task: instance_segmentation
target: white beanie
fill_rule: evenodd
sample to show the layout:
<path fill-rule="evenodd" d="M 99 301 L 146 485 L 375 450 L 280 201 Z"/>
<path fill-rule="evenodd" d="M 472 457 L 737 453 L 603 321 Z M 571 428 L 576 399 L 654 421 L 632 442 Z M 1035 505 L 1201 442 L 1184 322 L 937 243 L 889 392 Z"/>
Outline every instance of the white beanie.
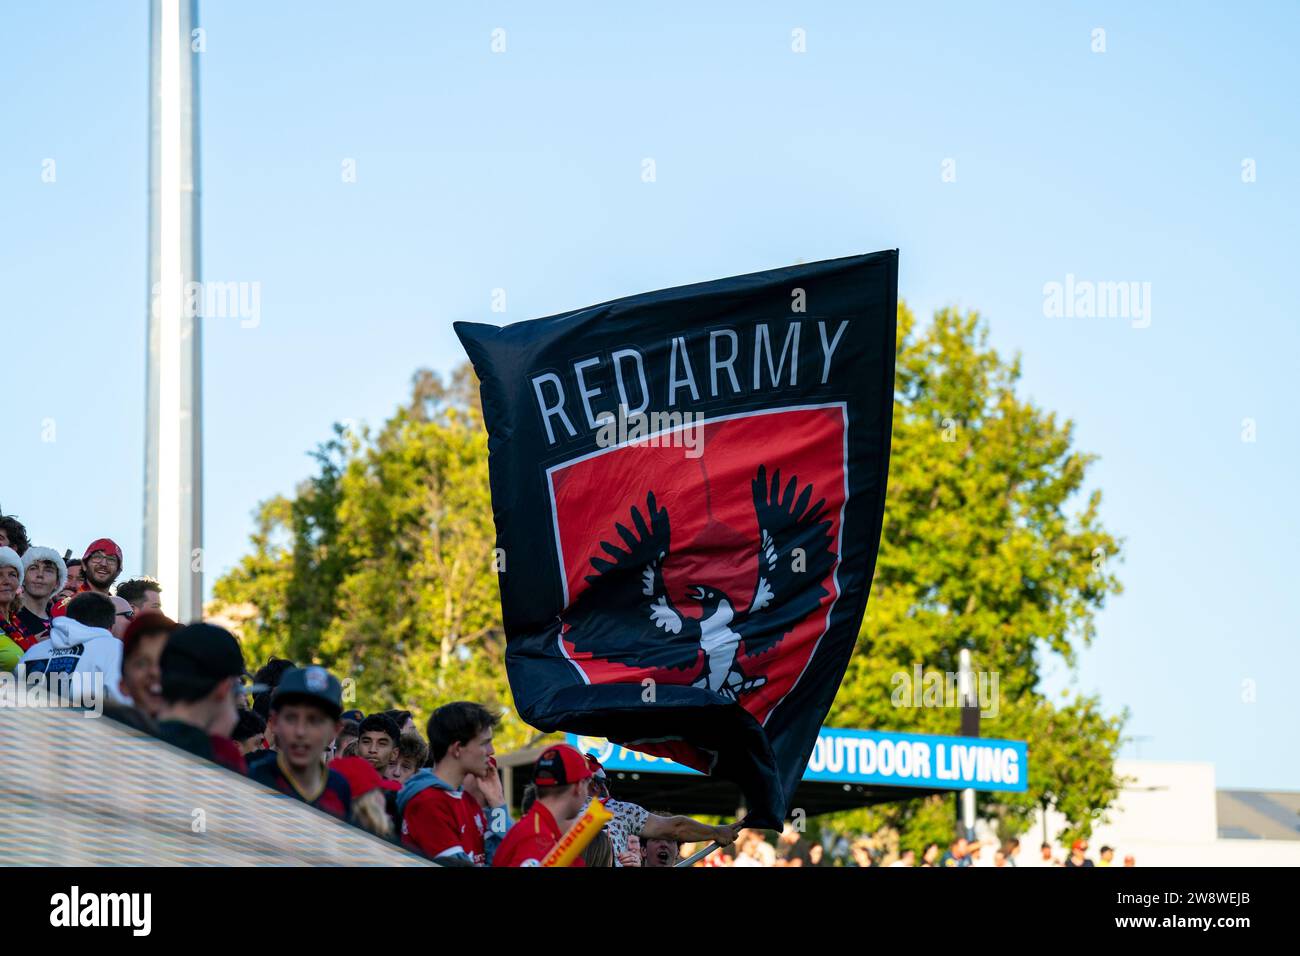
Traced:
<path fill-rule="evenodd" d="M 31 546 L 22 557 L 23 571 L 24 575 L 34 562 L 44 560 L 53 563 L 59 576 L 58 584 L 52 593 L 56 594 L 64 588 L 67 580 L 67 568 L 62 556 L 52 548 Z"/>
<path fill-rule="evenodd" d="M 0 567 L 11 566 L 17 570 L 19 578 L 19 586 L 21 587 L 25 571 L 23 561 L 19 556 L 16 551 L 9 547 L 0 547 Z"/>

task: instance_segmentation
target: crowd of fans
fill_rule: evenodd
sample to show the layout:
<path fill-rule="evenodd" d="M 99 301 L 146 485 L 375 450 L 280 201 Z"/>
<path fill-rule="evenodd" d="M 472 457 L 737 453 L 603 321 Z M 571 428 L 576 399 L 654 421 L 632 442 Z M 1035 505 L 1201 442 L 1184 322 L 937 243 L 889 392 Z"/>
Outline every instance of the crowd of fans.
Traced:
<path fill-rule="evenodd" d="M 1087 856 L 1087 840 L 1076 840 L 1064 853 L 1056 855 L 1050 843 L 1043 843 L 1038 856 L 1021 856 L 1021 843 L 1017 838 L 1004 841 L 955 839 L 946 850 L 936 843 L 930 843 L 919 857 L 913 849 L 890 848 L 890 841 L 866 836 L 851 837 L 831 832 L 824 833 L 820 839 L 809 839 L 788 823 L 773 846 L 760 830 L 744 830 L 735 845 L 712 854 L 700 865 L 754 867 L 808 866 L 883 867 L 993 867 L 997 868 L 1110 866 L 1115 864 L 1115 851 L 1104 845 L 1096 862 Z M 1123 867 L 1135 866 L 1135 857 L 1129 855 L 1123 858 Z"/>
<path fill-rule="evenodd" d="M 459 700 L 435 708 L 422 733 L 410 711 L 398 709 L 369 713 L 345 709 L 341 681 L 323 667 L 274 658 L 251 674 L 235 636 L 211 622 L 179 624 L 161 613 L 161 584 L 147 577 L 117 583 L 124 564 L 122 549 L 107 537 L 91 542 L 79 560 L 51 548 L 32 545 L 22 524 L 13 516 L 0 516 L 0 671 L 81 688 L 99 685 L 105 715 L 446 866 L 539 866 L 596 798 L 613 816 L 572 866 L 674 866 L 683 841 L 714 841 L 729 847 L 741 830 L 738 824 L 715 826 L 681 815 L 657 814 L 611 797 L 608 777 L 598 760 L 562 743 L 543 748 L 523 796 L 520 821 L 513 822 L 494 754 L 493 735 L 501 717 L 480 703 Z"/>
<path fill-rule="evenodd" d="M 274 658 L 251 674 L 236 637 L 213 623 L 179 624 L 161 613 L 161 584 L 147 577 L 119 582 L 124 551 L 110 538 L 95 539 L 78 559 L 52 548 L 32 545 L 22 524 L 13 516 L 0 516 L 0 670 L 102 684 L 105 715 L 447 866 L 539 866 L 596 799 L 613 815 L 574 864 L 601 867 L 670 867 L 712 841 L 723 847 L 698 863 L 704 866 L 1023 866 L 1018 840 L 999 847 L 958 839 L 944 852 L 932 844 L 918 861 L 913 851 L 887 853 L 868 838 L 810 840 L 789 824 L 773 846 L 759 830 L 742 830 L 740 824 L 712 825 L 685 816 L 652 812 L 612 795 L 609 778 L 598 759 L 563 743 L 545 747 L 535 764 L 515 823 L 496 764 L 492 737 L 500 716 L 479 702 L 457 701 L 435 708 L 422 733 L 409 710 L 345 711 L 341 682 L 323 667 Z M 1093 866 L 1080 840 L 1059 861 L 1046 843 L 1032 865 Z M 1110 865 L 1114 852 L 1103 846 L 1097 865 Z"/>

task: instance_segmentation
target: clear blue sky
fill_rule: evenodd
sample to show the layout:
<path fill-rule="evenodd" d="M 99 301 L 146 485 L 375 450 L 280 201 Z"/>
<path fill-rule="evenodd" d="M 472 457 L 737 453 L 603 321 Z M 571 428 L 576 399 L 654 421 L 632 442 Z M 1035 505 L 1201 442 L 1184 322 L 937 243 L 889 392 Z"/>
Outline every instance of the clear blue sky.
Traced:
<path fill-rule="evenodd" d="M 1054 665 L 1050 685 L 1099 692 L 1108 708 L 1130 707 L 1142 758 L 1214 761 L 1220 786 L 1300 788 L 1294 679 L 1300 668 L 1295 614 L 1298 442 L 1295 267 L 1300 160 L 1300 6 L 1293 3 L 860 4 L 856 3 L 598 4 L 276 3 L 224 0 L 202 7 L 203 274 L 207 280 L 261 282 L 261 325 L 213 319 L 205 329 L 208 585 L 244 552 L 255 504 L 309 474 L 307 452 L 339 418 L 380 422 L 403 396 L 417 365 L 447 370 L 463 360 L 450 326 L 455 319 L 519 320 L 653 288 L 890 247 L 901 248 L 901 294 L 922 315 L 949 303 L 982 311 L 1001 350 L 1023 354 L 1025 394 L 1077 423 L 1077 445 L 1102 456 L 1091 477 L 1105 491 L 1104 522 L 1127 540 L 1120 574 L 1128 590 L 1099 616 L 1099 638 L 1075 677 Z M 6 390 L 0 506 L 24 518 L 39 543 L 77 548 L 105 533 L 125 544 L 128 571 L 139 570 L 147 233 L 147 2 L 6 5 L 0 15 L 0 274 Z M 1151 282 L 1152 323 L 1044 317 L 1043 285 L 1066 278 Z M 507 291 L 506 315 L 488 311 L 494 288 Z M 642 159 L 655 159 L 658 182 L 641 182 Z M 807 53 L 791 52 L 793 29 L 806 29 Z M 1242 159 L 1256 160 L 1257 182 L 1241 182 Z M 1091 52 L 1093 28 L 1106 29 L 1106 53 Z M 506 53 L 491 52 L 491 30 L 505 29 Z M 341 182 L 346 158 L 357 160 L 357 183 Z M 56 160 L 57 182 L 41 182 L 43 160 Z M 1257 441 L 1241 441 L 1243 418 L 1257 422 Z M 940 180 L 944 159 L 956 160 L 956 182 Z M 1244 680 L 1256 681 L 1254 703 L 1242 702 Z M 57 425 L 56 441 L 41 441 L 46 418 Z"/>

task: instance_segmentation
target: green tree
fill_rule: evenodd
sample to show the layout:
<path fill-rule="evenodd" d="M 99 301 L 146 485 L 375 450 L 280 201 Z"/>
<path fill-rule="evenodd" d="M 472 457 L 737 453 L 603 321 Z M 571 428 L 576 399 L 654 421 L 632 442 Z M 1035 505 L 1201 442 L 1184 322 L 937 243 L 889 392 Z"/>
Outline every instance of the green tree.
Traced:
<path fill-rule="evenodd" d="M 987 329 L 977 314 L 943 310 L 921 331 L 906 306 L 900 306 L 892 453 L 881 547 L 870 600 L 856 650 L 830 716 L 832 725 L 947 734 L 959 732 L 959 711 L 950 707 L 916 706 L 906 690 L 918 664 L 925 672 L 956 673 L 960 649 L 971 649 L 975 670 L 998 675 L 997 714 L 981 721 L 981 734 L 1029 741 L 1029 791 L 1025 794 L 981 794 L 980 814 L 1000 819 L 1004 835 L 1022 832 L 1035 808 L 1045 803 L 1063 812 L 1072 823 L 1068 834 L 1085 833 L 1118 792 L 1113 770 L 1123 717 L 1103 717 L 1095 699 L 1078 698 L 1056 708 L 1041 693 L 1041 661 L 1053 653 L 1073 668 L 1078 650 L 1094 639 L 1094 614 L 1121 586 L 1110 569 L 1120 544 L 1100 526 L 1100 491 L 1084 495 L 1085 474 L 1094 457 L 1073 449 L 1072 425 L 1016 396 L 1020 360 L 1005 361 L 987 343 Z M 920 850 L 926 842 L 951 840 L 954 818 L 952 798 L 909 801 L 847 816 L 840 822 L 855 827 L 899 829 L 905 846 Z"/>
<path fill-rule="evenodd" d="M 532 734 L 513 713 L 503 665 L 504 636 L 500 627 L 486 442 L 471 371 L 458 371 L 448 385 L 427 369 L 415 373 L 411 400 L 375 433 L 353 434 L 336 425 L 334 437 L 313 454 L 318 471 L 289 499 L 278 496 L 260 505 L 250 554 L 214 585 L 215 613 L 239 629 L 250 657 L 258 662 L 272 655 L 320 663 L 346 680 L 359 706 L 370 709 L 402 705 L 425 713 L 439 702 L 458 698 L 495 702 L 509 713 L 500 739 L 506 747 L 525 742 Z"/>
<path fill-rule="evenodd" d="M 960 649 L 970 648 L 977 670 L 999 675 L 997 714 L 983 721 L 982 734 L 1029 741 L 1029 792 L 981 796 L 980 814 L 997 819 L 1006 835 L 1022 832 L 1035 807 L 1053 806 L 1071 821 L 1063 839 L 1086 833 L 1118 792 L 1113 765 L 1124 716 L 1105 716 L 1096 699 L 1077 697 L 1051 702 L 1041 690 L 1041 661 L 1056 654 L 1070 667 L 1095 634 L 1094 614 L 1121 587 L 1109 568 L 1120 547 L 1099 523 L 1100 492 L 1084 493 L 1085 474 L 1093 458 L 1073 449 L 1072 425 L 1016 396 L 1020 362 L 1003 360 L 987 343 L 987 330 L 976 314 L 942 310 L 923 331 L 900 305 L 896 395 L 889 489 L 879 560 L 859 644 L 829 718 L 835 726 L 956 734 L 960 721 L 955 708 L 905 706 L 897 676 L 914 670 L 955 672 Z M 414 375 L 411 399 L 375 434 L 336 431 L 314 454 L 317 471 L 291 498 L 273 497 L 259 508 L 251 553 L 215 585 L 216 611 L 238 627 L 253 660 L 275 655 L 325 664 L 353 682 L 359 706 L 427 708 L 456 696 L 509 704 L 495 575 L 486 445 L 473 374 L 466 366 L 446 381 L 424 369 Z M 836 828 L 897 831 L 887 842 L 913 848 L 952 837 L 954 812 L 950 798 L 926 798 L 843 815 L 826 823 Z M 502 738 L 506 746 L 524 743 L 532 733 L 511 712 Z"/>

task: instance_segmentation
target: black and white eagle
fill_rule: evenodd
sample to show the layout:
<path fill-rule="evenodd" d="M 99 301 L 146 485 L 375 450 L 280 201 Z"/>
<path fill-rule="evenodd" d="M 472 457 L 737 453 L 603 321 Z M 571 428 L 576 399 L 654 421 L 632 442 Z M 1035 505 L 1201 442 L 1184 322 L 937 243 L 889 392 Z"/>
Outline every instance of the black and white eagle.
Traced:
<path fill-rule="evenodd" d="M 657 505 L 653 491 L 647 493 L 645 517 L 635 505 L 631 510 L 631 527 L 614 523 L 623 546 L 602 540 L 601 546 L 608 557 L 593 557 L 590 562 L 596 573 L 586 576 L 588 586 L 563 616 L 569 627 L 564 637 L 580 652 L 634 667 L 699 672 L 693 684 L 734 700 L 766 683 L 766 676 L 746 673 L 740 662 L 776 647 L 806 617 L 815 612 L 828 592 L 822 583 L 836 562 L 824 498 L 811 505 L 813 486 L 807 483 L 800 494 L 797 476 L 782 489 L 779 468 L 768 483 L 766 467 L 760 466 L 751 487 L 759 531 L 757 579 L 749 607 L 738 607 L 730 596 L 708 582 L 689 586 L 687 595 L 703 609 L 698 619 L 681 615 L 664 588 L 663 565 L 671 556 L 669 514 Z"/>

